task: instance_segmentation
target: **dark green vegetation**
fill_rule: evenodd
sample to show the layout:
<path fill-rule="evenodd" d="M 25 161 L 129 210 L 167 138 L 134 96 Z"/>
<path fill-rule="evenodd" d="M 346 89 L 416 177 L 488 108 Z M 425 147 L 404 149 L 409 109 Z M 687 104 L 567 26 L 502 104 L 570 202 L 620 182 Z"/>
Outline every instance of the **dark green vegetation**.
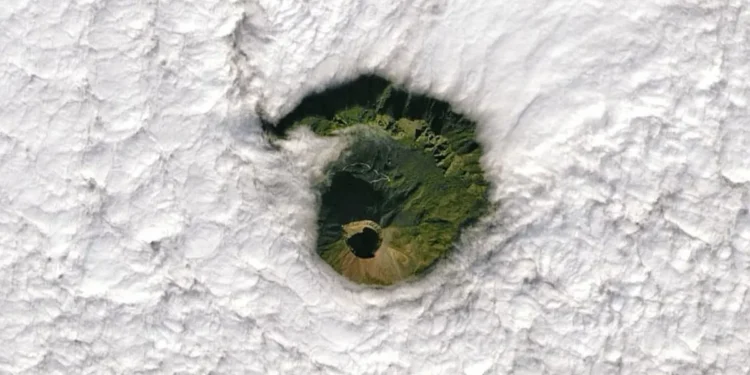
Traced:
<path fill-rule="evenodd" d="M 450 110 L 447 104 L 423 96 L 411 95 L 380 78 L 368 76 L 351 83 L 309 97 L 272 130 L 280 137 L 289 127 L 308 126 L 318 135 L 350 137 L 349 148 L 328 167 L 328 179 L 320 185 L 321 203 L 319 214 L 318 253 L 336 270 L 358 283 L 390 284 L 424 270 L 450 249 L 464 226 L 475 221 L 487 211 L 486 193 L 488 185 L 480 165 L 481 148 L 475 140 L 475 124 Z"/>

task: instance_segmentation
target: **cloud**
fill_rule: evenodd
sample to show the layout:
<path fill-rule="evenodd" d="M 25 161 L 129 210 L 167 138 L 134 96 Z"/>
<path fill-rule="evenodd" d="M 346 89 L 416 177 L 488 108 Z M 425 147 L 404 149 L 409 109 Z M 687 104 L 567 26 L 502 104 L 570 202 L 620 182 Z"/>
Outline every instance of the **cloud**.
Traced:
<path fill-rule="evenodd" d="M 744 144 L 747 82 L 747 10 L 737 2 L 710 4 L 672 1 L 649 4 L 595 1 L 467 2 L 337 0 L 333 1 L 283 1 L 128 4 L 123 2 L 46 4 L 31 1 L 0 13 L 5 87 L 0 94 L 0 283 L 5 291 L 0 309 L 0 339 L 9 348 L 0 355 L 0 372 L 88 372 L 398 373 L 688 373 L 692 371 L 743 372 L 750 364 L 743 333 L 748 325 L 747 267 L 750 233 Z M 301 134 L 295 146 L 273 151 L 263 138 L 256 115 L 283 117 L 309 92 L 372 71 L 443 100 L 480 122 L 480 136 L 498 210 L 486 229 L 468 232 L 455 255 L 421 280 L 381 291 L 348 284 L 314 255 L 315 196 L 310 184 L 312 151 L 326 148 Z"/>

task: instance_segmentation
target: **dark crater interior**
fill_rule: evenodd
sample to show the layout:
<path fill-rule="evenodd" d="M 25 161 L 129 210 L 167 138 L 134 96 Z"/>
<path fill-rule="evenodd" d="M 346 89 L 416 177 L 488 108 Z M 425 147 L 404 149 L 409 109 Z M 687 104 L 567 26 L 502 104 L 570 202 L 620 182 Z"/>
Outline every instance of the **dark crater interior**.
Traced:
<path fill-rule="evenodd" d="M 355 234 L 346 241 L 347 244 L 355 255 L 360 258 L 370 258 L 374 257 L 379 245 L 379 238 L 377 232 L 370 228 L 364 228 L 362 232 Z"/>

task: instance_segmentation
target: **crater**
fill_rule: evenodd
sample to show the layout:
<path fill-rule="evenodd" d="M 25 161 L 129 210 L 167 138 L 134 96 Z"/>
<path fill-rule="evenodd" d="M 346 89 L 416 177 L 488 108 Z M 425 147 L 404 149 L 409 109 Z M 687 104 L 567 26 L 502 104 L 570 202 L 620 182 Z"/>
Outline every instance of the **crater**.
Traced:
<path fill-rule="evenodd" d="M 388 285 L 420 274 L 451 250 L 462 229 L 479 219 L 487 210 L 487 183 L 479 161 L 483 149 L 475 137 L 475 123 L 453 111 L 447 103 L 407 91 L 377 76 L 366 76 L 351 82 L 309 96 L 291 113 L 276 124 L 265 123 L 264 127 L 271 139 L 283 138 L 288 130 L 295 127 L 308 127 L 320 136 L 345 138 L 347 149 L 326 168 L 326 179 L 316 184 L 319 194 L 317 253 L 335 270 L 354 282 L 367 284 Z"/>
<path fill-rule="evenodd" d="M 371 228 L 365 227 L 362 231 L 354 234 L 346 240 L 346 242 L 353 254 L 359 258 L 366 259 L 373 258 L 382 241 L 378 232 Z"/>

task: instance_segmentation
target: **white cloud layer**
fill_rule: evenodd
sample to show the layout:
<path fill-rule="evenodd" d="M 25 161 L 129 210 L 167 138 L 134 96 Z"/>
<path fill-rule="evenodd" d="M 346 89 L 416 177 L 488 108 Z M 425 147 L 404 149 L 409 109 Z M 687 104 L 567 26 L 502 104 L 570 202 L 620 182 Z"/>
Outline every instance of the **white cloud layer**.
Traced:
<path fill-rule="evenodd" d="M 570 1 L 347 0 L 167 1 L 16 0 L 0 7 L 0 240 L 0 373 L 198 373 L 295 374 L 335 373 L 434 374 L 746 374 L 750 369 L 750 117 L 750 9 L 740 0 Z M 262 139 L 257 114 L 280 117 L 310 91 L 372 71 L 444 100 L 480 121 L 480 133 L 497 208 L 484 229 L 466 234 L 458 251 L 423 279 L 381 291 L 347 283 L 314 255 L 315 196 L 309 184 L 336 146 L 300 131 L 277 152 Z"/>

